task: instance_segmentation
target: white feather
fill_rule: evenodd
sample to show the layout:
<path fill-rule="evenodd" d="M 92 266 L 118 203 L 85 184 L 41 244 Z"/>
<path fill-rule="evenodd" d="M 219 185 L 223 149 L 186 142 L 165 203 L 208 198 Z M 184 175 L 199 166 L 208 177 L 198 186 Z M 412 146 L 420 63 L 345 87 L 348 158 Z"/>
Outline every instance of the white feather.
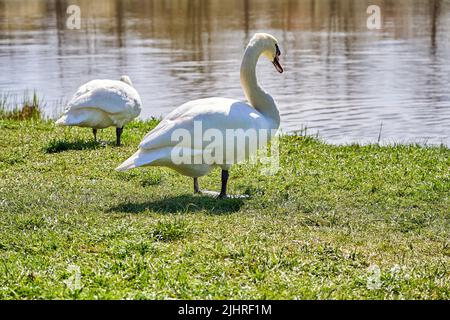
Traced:
<path fill-rule="evenodd" d="M 106 128 L 112 126 L 120 128 L 140 115 L 142 103 L 139 94 L 131 85 L 129 78 L 124 76 L 121 81 L 111 80 L 93 80 L 81 86 L 74 95 L 68 104 L 63 114 L 55 124 L 65 126 L 72 126 L 89 127 L 97 129 Z"/>

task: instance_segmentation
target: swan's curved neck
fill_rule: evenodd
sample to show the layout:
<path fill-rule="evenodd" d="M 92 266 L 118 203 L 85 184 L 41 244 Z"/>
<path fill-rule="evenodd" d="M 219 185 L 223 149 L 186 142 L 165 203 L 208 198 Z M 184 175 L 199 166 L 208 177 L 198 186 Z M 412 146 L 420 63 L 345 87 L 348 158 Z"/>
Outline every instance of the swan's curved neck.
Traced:
<path fill-rule="evenodd" d="M 242 61 L 240 73 L 241 83 L 243 89 L 246 97 L 252 106 L 266 116 L 273 120 L 278 128 L 280 120 L 279 112 L 274 101 L 274 99 L 259 86 L 256 75 L 256 66 L 259 58 L 264 51 L 256 45 L 249 45 L 246 50 Z"/>

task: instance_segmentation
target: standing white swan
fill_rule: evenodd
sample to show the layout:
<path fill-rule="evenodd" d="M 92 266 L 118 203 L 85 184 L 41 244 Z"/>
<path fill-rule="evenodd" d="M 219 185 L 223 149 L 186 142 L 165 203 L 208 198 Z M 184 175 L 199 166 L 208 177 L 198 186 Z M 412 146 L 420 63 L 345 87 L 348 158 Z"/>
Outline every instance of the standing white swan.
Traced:
<path fill-rule="evenodd" d="M 278 130 L 280 122 L 279 112 L 273 98 L 262 89 L 258 84 L 256 76 L 256 66 L 259 58 L 262 54 L 271 60 L 278 72 L 282 73 L 283 69 L 279 61 L 280 52 L 277 41 L 274 37 L 268 34 L 258 33 L 253 36 L 246 49 L 241 66 L 241 84 L 249 103 L 223 98 L 213 98 L 191 101 L 179 107 L 172 112 L 154 129 L 146 135 L 139 146 L 139 150 L 115 170 L 124 171 L 141 166 L 165 166 L 171 168 L 184 175 L 194 177 L 194 192 L 199 194 L 198 178 L 209 173 L 214 166 L 219 166 L 222 170 L 222 185 L 219 198 L 227 197 L 227 190 L 228 172 L 232 163 L 236 163 L 236 150 L 238 159 L 248 158 L 250 149 L 256 151 L 250 140 L 243 149 L 236 148 L 233 142 L 225 141 L 226 146 L 223 150 L 222 157 L 223 161 L 209 162 L 202 161 L 205 157 L 218 152 L 217 146 L 223 142 L 216 136 L 225 137 L 229 130 L 241 131 L 272 132 Z M 174 158 L 181 153 L 191 155 L 194 160 L 190 162 L 181 162 Z M 198 136 L 196 130 L 201 127 L 205 135 Z M 193 139 L 184 139 L 180 143 L 179 138 L 187 135 Z M 215 136 L 217 138 L 212 142 L 211 136 Z M 239 153 L 246 153 L 243 158 Z M 194 161 L 200 158 L 200 162 Z"/>
<path fill-rule="evenodd" d="M 133 87 L 131 80 L 128 76 L 121 76 L 120 81 L 114 80 L 93 80 L 81 86 L 68 104 L 61 118 L 56 121 L 56 125 L 65 126 L 72 126 L 89 127 L 93 129 L 94 139 L 97 142 L 97 129 L 102 129 L 113 126 L 116 126 L 116 143 L 119 147 L 121 143 L 121 136 L 124 126 L 135 118 L 138 117 L 141 111 L 141 99 L 138 93 Z"/>

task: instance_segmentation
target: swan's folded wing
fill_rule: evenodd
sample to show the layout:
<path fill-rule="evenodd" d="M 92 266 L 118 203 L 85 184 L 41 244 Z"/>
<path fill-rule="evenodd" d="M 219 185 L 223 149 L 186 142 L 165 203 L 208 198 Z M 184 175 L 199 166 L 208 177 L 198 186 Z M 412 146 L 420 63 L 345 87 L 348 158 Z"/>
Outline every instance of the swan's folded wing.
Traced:
<path fill-rule="evenodd" d="M 191 147 L 191 141 L 187 141 L 183 140 L 181 145 L 180 142 L 181 139 L 173 139 L 179 134 L 189 132 L 192 136 L 194 127 L 193 118 L 195 117 L 195 112 L 205 99 L 195 100 L 184 104 L 174 110 L 165 117 L 163 121 L 158 124 L 153 130 L 148 133 L 140 143 L 139 148 L 149 150 L 158 148 L 178 146 Z M 194 114 L 192 114 L 193 110 Z"/>
<path fill-rule="evenodd" d="M 182 147 L 199 148 L 193 144 L 200 141 L 203 143 L 203 134 L 209 129 L 214 129 L 219 130 L 224 136 L 227 129 L 257 129 L 264 126 L 263 123 L 265 121 L 255 109 L 244 103 L 234 100 L 222 98 L 209 98 L 189 102 L 176 109 L 171 113 L 154 129 L 146 135 L 140 144 L 139 148 L 148 150 L 173 146 Z M 195 135 L 200 134 L 200 138 Z"/>
<path fill-rule="evenodd" d="M 180 147 L 191 147 L 191 139 L 187 139 L 192 137 L 193 127 L 193 122 L 191 118 L 185 117 L 180 117 L 176 120 L 163 120 L 160 124 L 147 134 L 141 142 L 138 148 L 148 150 L 169 147 L 179 146 Z M 180 137 L 186 137 L 185 139 Z"/>
<path fill-rule="evenodd" d="M 129 109 L 131 110 L 140 109 L 141 103 L 140 97 L 135 89 L 125 84 L 113 83 L 106 85 L 92 81 L 80 88 L 69 103 L 68 106 L 68 110 L 74 110 L 86 108 L 97 108 L 107 113 L 113 114 L 123 112 Z"/>

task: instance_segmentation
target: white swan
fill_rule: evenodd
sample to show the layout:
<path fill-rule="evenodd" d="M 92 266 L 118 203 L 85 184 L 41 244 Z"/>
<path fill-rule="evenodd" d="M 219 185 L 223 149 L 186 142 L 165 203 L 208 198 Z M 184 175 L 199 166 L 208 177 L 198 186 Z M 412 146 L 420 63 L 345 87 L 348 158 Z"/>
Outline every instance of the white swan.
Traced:
<path fill-rule="evenodd" d="M 116 126 L 116 144 L 121 145 L 121 136 L 124 126 L 139 115 L 141 111 L 141 100 L 138 92 L 134 89 L 131 81 L 128 76 L 121 76 L 120 81 L 114 80 L 93 80 L 81 86 L 68 104 L 62 116 L 56 121 L 56 125 L 65 126 L 76 126 L 93 128 L 94 140 L 97 141 L 97 129 L 101 129 L 113 126 Z"/>
<path fill-rule="evenodd" d="M 269 34 L 259 33 L 253 36 L 246 49 L 241 66 L 241 83 L 249 104 L 235 100 L 223 98 L 213 98 L 191 101 L 179 107 L 172 112 L 154 129 L 146 135 L 139 146 L 139 150 L 115 170 L 123 171 L 141 166 L 165 166 L 171 168 L 184 175 L 194 177 L 194 192 L 199 193 L 198 178 L 209 173 L 214 166 L 219 166 L 222 170 L 222 186 L 219 198 L 226 197 L 226 190 L 228 178 L 228 171 L 232 164 L 249 156 L 249 150 L 255 151 L 252 145 L 258 142 L 247 141 L 245 147 L 240 149 L 226 139 L 222 142 L 217 136 L 226 137 L 226 131 L 238 129 L 270 132 L 278 130 L 280 122 L 279 113 L 273 98 L 258 85 L 256 75 L 256 66 L 259 58 L 262 54 L 272 61 L 278 72 L 282 73 L 283 69 L 279 61 L 280 51 L 276 39 Z M 217 152 L 216 146 L 224 145 L 222 157 L 223 161 L 209 162 L 204 161 L 205 156 Z M 174 161 L 174 156 L 184 152 L 191 156 L 191 162 Z M 195 131 L 200 125 L 205 135 L 199 136 Z M 180 137 L 184 137 L 187 132 L 192 140 L 187 138 L 180 142 Z M 206 138 L 208 131 L 214 133 Z M 212 135 L 217 138 L 213 142 Z M 195 161 L 200 159 L 200 163 Z"/>

